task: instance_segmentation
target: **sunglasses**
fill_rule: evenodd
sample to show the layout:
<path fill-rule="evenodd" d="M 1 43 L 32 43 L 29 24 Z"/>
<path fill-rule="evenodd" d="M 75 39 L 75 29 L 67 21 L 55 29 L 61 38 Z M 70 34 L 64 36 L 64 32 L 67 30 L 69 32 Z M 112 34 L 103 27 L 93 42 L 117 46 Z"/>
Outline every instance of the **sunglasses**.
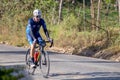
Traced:
<path fill-rule="evenodd" d="M 42 16 L 35 16 L 36 18 L 40 18 Z"/>

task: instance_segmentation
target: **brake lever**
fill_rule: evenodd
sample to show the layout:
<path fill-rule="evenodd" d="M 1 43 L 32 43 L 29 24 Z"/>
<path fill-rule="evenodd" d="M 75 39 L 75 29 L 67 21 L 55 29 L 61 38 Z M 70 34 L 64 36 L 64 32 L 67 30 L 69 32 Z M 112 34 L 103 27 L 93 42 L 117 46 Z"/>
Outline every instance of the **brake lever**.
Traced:
<path fill-rule="evenodd" d="M 50 47 L 54 46 L 53 45 L 53 39 L 52 39 Z"/>

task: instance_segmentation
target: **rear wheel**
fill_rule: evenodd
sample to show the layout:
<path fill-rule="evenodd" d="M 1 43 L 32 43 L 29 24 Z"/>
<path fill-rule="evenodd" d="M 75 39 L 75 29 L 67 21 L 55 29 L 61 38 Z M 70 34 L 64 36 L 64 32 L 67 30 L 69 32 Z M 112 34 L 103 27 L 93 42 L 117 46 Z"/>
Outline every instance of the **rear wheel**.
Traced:
<path fill-rule="evenodd" d="M 40 67 L 42 74 L 44 77 L 48 77 L 50 69 L 50 65 L 49 54 L 45 51 L 43 52 L 42 53 L 40 57 L 40 62 L 39 60 Z"/>
<path fill-rule="evenodd" d="M 35 68 L 31 67 L 31 60 L 30 53 L 30 49 L 27 50 L 29 51 L 27 51 L 25 59 L 26 63 L 26 69 L 28 72 L 28 73 L 33 75 L 35 71 Z"/>

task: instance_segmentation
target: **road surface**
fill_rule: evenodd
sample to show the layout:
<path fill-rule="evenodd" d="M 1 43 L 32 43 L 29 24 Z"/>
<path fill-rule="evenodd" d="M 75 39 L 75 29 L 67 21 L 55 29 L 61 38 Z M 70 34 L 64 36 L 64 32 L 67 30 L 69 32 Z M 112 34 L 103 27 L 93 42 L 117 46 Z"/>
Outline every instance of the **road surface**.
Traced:
<path fill-rule="evenodd" d="M 49 78 L 43 78 L 39 69 L 39 68 L 36 70 L 35 75 L 28 75 L 25 69 L 24 70 L 25 77 L 20 80 L 28 80 L 26 79 L 33 80 L 120 80 L 120 63 L 118 62 L 111 61 L 99 59 L 87 57 L 85 57 L 73 55 L 58 54 L 53 52 L 50 52 L 50 58 L 51 66 Z M 27 49 L 23 48 L 16 47 L 0 44 L 0 66 L 25 66 L 25 53 Z"/>

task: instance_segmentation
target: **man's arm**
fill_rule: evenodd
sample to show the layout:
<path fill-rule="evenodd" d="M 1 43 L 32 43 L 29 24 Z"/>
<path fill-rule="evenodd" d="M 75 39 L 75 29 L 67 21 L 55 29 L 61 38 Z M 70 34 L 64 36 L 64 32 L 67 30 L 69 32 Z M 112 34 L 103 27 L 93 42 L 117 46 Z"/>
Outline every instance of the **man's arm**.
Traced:
<path fill-rule="evenodd" d="M 36 40 L 35 36 L 34 36 L 30 25 L 29 28 L 30 26 L 30 34 L 34 40 L 35 42 Z"/>
<path fill-rule="evenodd" d="M 28 24 L 30 32 L 30 34 L 34 40 L 35 43 L 36 39 L 34 35 L 33 34 L 32 28 L 30 20 L 29 19 Z"/>
<path fill-rule="evenodd" d="M 47 29 L 48 28 L 45 28 L 43 29 L 45 34 L 48 40 L 49 39 L 50 39 L 49 33 Z"/>
<path fill-rule="evenodd" d="M 49 32 L 48 32 L 45 22 L 43 20 L 43 25 L 42 26 L 45 34 L 48 40 L 50 40 Z"/>

